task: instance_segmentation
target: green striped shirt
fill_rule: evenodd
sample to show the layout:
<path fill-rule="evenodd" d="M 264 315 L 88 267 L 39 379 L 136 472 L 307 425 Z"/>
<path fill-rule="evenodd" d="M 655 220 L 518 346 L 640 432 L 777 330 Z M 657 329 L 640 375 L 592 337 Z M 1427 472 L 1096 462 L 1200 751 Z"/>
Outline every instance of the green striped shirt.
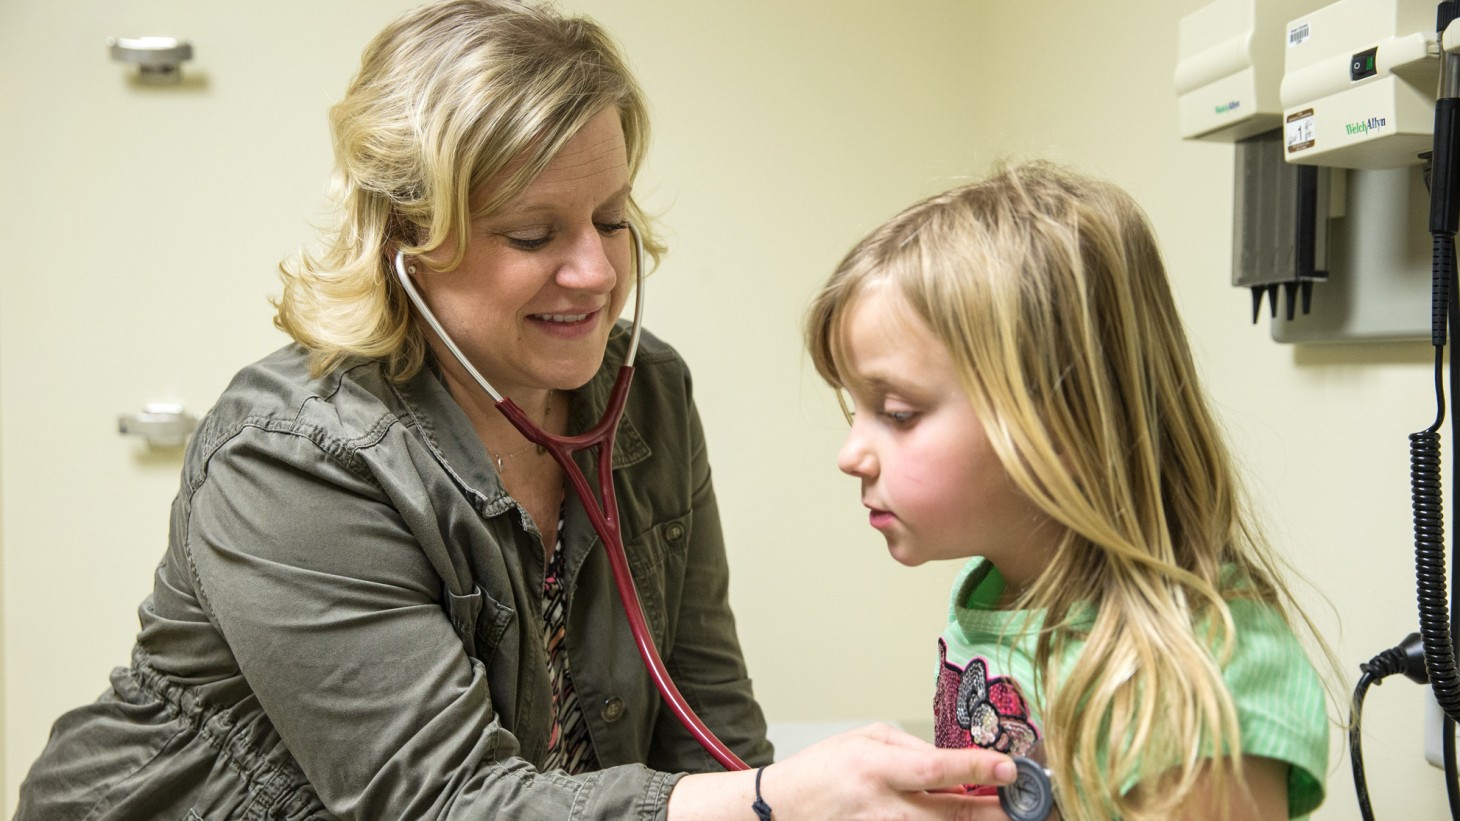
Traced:
<path fill-rule="evenodd" d="M 1034 690 L 1033 654 L 1042 612 L 993 609 L 1005 582 L 986 559 L 974 558 L 964 567 L 954 585 L 940 659 L 935 733 L 940 746 L 967 746 L 969 742 L 1019 753 L 1030 733 L 1042 738 L 1041 704 Z M 1236 631 L 1234 652 L 1223 673 L 1237 709 L 1242 753 L 1288 762 L 1289 818 L 1305 817 L 1322 803 L 1329 745 L 1325 695 L 1316 671 L 1287 622 L 1269 606 L 1249 599 L 1229 602 Z M 1066 662 L 1080 649 L 1070 647 Z"/>

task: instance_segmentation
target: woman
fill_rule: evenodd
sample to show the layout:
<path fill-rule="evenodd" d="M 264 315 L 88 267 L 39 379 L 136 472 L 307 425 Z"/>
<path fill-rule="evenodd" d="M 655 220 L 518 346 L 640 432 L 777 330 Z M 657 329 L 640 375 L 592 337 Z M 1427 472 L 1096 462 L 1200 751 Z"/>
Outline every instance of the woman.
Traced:
<path fill-rule="evenodd" d="M 132 667 L 117 670 L 103 698 L 62 717 L 22 789 L 18 819 L 247 818 L 750 818 L 752 800 L 787 817 L 847 818 L 894 808 L 942 818 L 960 799 L 922 791 L 972 781 L 1010 780 L 1003 755 L 942 751 L 877 727 L 836 738 L 763 772 L 705 773 L 719 768 L 665 708 L 639 661 L 603 552 L 559 465 L 516 431 L 438 335 L 416 317 L 397 275 L 408 277 L 472 367 L 548 432 L 581 432 L 598 420 L 629 341 L 616 319 L 634 283 L 631 224 L 655 259 L 662 250 L 630 194 L 648 136 L 645 102 L 613 45 L 596 25 L 509 0 L 452 0 L 419 8 L 387 27 L 366 50 L 360 72 L 332 113 L 342 220 L 323 251 L 286 265 L 276 321 L 297 343 L 241 371 L 200 427 L 188 449 L 167 552 L 145 603 Z M 703 438 L 684 365 L 670 347 L 644 334 L 614 460 L 621 529 L 654 641 L 697 714 L 746 762 L 764 767 L 772 758 L 727 604 L 727 568 Z"/>

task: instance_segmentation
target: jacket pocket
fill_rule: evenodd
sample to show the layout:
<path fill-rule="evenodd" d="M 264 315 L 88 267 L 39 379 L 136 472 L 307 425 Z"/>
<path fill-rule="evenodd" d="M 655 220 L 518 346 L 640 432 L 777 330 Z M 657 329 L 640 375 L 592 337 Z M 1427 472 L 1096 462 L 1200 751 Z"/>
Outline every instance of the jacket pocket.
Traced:
<path fill-rule="evenodd" d="M 625 549 L 651 635 L 658 647 L 667 647 L 674 641 L 668 615 L 672 607 L 677 606 L 677 594 L 681 587 L 684 568 L 684 547 L 688 533 L 688 516 L 682 516 L 657 523 L 631 540 L 626 540 Z"/>
<path fill-rule="evenodd" d="M 487 664 L 498 646 L 513 617 L 512 609 L 500 603 L 484 592 L 479 585 L 474 584 L 471 593 L 457 596 L 448 589 L 443 591 L 442 605 L 450 622 L 468 654 Z"/>

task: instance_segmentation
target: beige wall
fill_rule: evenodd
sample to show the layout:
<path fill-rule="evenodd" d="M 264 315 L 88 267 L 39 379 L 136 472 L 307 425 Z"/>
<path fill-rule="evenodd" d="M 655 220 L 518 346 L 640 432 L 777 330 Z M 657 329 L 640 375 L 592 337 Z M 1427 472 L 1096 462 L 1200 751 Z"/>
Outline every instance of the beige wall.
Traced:
<path fill-rule="evenodd" d="M 854 483 L 833 468 L 842 427 L 837 411 L 800 351 L 799 320 L 809 295 L 854 240 L 902 206 L 1006 157 L 1049 157 L 1078 165 L 1124 184 L 1148 210 L 1165 245 L 1177 294 L 1213 397 L 1278 544 L 1313 580 L 1314 613 L 1351 677 L 1356 665 L 1413 630 L 1405 436 L 1432 418 L 1427 349 L 1417 345 L 1282 347 L 1248 322 L 1248 295 L 1230 287 L 1231 148 L 1177 139 L 1172 84 L 1177 19 L 1202 5 L 1196 0 L 1096 3 L 963 0 L 682 3 L 644 0 L 571 0 L 565 4 L 598 17 L 620 38 L 648 90 L 655 114 L 655 143 L 639 193 L 662 216 L 672 253 L 649 284 L 648 325 L 681 349 L 693 365 L 732 556 L 734 604 L 759 694 L 772 720 L 928 720 L 933 639 L 941 625 L 952 564 L 906 570 L 887 558 L 880 538 L 866 526 Z M 1370 783 L 1381 817 L 1439 818 L 1444 797 L 1440 775 L 1421 760 L 1421 689 L 1400 681 L 1371 692 L 1366 720 Z M 1356 818 L 1346 759 L 1335 759 L 1324 820 Z M 13 759 L 31 757 L 53 715 L 33 717 L 24 744 L 7 744 Z M 293 233 L 253 238 L 281 256 L 307 237 L 306 212 Z M 10 760 L 4 796 L 8 807 L 28 760 Z M 372 14 L 411 3 L 371 0 Z M 36 709 L 12 702 L 3 715 L 22 716 Z M 79 608 L 92 597 L 82 589 L 68 592 Z M 132 609 L 93 617 L 133 620 Z M 99 681 L 65 685 L 94 694 Z M 16 681 L 33 671 L 8 669 L 4 680 Z"/>

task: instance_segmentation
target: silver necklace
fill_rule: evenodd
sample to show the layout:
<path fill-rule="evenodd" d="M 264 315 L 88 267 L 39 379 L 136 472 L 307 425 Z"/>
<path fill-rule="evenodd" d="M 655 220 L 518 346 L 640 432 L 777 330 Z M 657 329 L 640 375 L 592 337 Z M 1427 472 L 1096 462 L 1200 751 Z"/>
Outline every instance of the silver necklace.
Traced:
<path fill-rule="evenodd" d="M 505 462 L 530 450 L 535 448 L 539 456 L 547 451 L 543 446 L 530 442 L 522 447 L 510 453 L 499 455 L 494 454 L 487 448 L 488 455 L 493 459 L 499 475 L 503 473 L 505 466 Z M 546 429 L 551 415 L 554 393 L 549 391 L 541 428 Z"/>

